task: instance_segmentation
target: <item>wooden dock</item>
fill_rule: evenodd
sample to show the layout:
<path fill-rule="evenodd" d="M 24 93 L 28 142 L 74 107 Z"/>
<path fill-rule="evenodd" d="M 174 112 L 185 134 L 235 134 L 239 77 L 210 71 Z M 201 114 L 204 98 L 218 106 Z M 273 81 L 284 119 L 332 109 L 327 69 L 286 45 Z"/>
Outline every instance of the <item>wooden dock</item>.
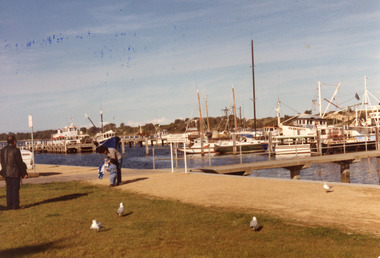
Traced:
<path fill-rule="evenodd" d="M 244 175 L 250 175 L 255 170 L 278 168 L 284 168 L 290 170 L 290 179 L 300 179 L 300 170 L 308 168 L 313 164 L 324 163 L 336 163 L 341 165 L 341 182 L 349 182 L 350 175 L 349 174 L 349 164 L 357 162 L 364 158 L 380 158 L 380 150 L 375 150 L 377 151 L 356 152 L 341 154 L 296 158 L 280 160 L 272 160 L 257 162 L 239 164 L 215 166 L 211 167 L 205 167 L 192 169 L 189 171 L 195 172 L 216 173 L 221 174 Z"/>

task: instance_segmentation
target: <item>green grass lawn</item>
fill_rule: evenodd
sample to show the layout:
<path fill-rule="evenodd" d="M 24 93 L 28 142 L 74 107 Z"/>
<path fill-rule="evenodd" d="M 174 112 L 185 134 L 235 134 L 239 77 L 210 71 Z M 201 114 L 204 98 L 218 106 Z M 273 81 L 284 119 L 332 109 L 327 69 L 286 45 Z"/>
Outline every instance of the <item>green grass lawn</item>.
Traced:
<path fill-rule="evenodd" d="M 0 188 L 0 257 L 20 256 L 35 257 L 47 256 L 54 257 L 68 256 L 73 257 L 89 256 L 100 257 L 228 257 L 378 257 L 380 253 L 380 239 L 365 235 L 353 234 L 348 235 L 335 229 L 325 228 L 314 228 L 292 225 L 290 221 L 285 221 L 262 214 L 244 214 L 200 207 L 179 202 L 154 199 L 108 187 L 96 186 L 78 182 L 33 185 L 21 185 L 21 205 L 26 208 L 19 210 L 3 210 L 6 203 L 5 188 Z M 248 227 L 253 215 L 257 217 L 262 229 L 256 233 Z M 93 219 L 101 222 L 104 227 L 99 233 L 89 230 Z M 116 214 L 120 202 L 124 203 L 126 213 L 121 217 Z"/>

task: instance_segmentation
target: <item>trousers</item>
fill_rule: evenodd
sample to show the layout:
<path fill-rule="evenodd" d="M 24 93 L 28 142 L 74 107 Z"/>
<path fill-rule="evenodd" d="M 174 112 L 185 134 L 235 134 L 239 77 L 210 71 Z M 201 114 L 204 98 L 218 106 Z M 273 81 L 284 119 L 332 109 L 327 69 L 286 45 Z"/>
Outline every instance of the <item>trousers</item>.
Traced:
<path fill-rule="evenodd" d="M 19 207 L 20 202 L 19 198 L 20 182 L 20 178 L 10 177 L 5 177 L 6 185 L 6 190 L 7 208 L 10 209 L 18 209 Z"/>
<path fill-rule="evenodd" d="M 121 168 L 122 166 L 122 158 L 118 160 L 117 173 L 117 184 L 122 184 Z"/>

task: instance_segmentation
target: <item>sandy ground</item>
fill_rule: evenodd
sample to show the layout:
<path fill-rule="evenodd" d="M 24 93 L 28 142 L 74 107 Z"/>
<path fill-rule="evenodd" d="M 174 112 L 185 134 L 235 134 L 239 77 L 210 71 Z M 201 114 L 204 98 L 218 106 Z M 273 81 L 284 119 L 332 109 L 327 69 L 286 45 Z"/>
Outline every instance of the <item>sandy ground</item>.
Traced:
<path fill-rule="evenodd" d="M 139 170 L 123 169 L 123 184 L 114 189 L 126 190 L 154 197 L 175 200 L 215 208 L 246 212 L 254 215 L 259 212 L 263 212 L 283 218 L 289 219 L 296 224 L 316 226 L 327 226 L 339 228 L 349 233 L 369 233 L 380 237 L 380 186 L 334 183 L 328 183 L 333 187 L 331 192 L 326 193 L 322 186 L 323 182 L 296 180 L 271 179 L 236 176 L 231 176 L 197 173 L 186 173 L 182 170 L 178 170 L 173 173 L 169 170 Z M 50 165 L 37 165 L 37 171 L 41 175 L 39 177 L 24 179 L 23 183 L 46 183 L 55 181 L 88 180 L 93 184 L 109 185 L 109 177 L 108 173 L 102 180 L 97 178 L 97 168 L 60 166 Z M 0 186 L 4 186 L 4 181 L 0 181 Z"/>

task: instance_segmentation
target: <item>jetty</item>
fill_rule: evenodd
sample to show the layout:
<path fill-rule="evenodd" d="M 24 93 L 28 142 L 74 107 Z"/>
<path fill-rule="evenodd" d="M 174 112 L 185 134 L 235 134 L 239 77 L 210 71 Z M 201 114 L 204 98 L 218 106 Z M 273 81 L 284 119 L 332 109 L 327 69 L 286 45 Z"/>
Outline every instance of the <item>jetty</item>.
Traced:
<path fill-rule="evenodd" d="M 81 143 L 70 141 L 60 140 L 62 141 L 44 140 L 37 140 L 33 141 L 33 146 L 31 140 L 26 140 L 28 141 L 19 142 L 18 145 L 20 147 L 27 150 L 32 151 L 33 147 L 36 153 L 73 153 L 96 152 L 96 145 L 92 142 L 81 142 Z M 163 146 L 167 144 L 167 138 L 156 137 L 126 136 L 120 136 L 120 143 L 123 150 L 125 146 L 133 147 L 140 146 Z M 6 142 L 0 142 L 0 148 L 1 148 L 7 145 Z"/>
<path fill-rule="evenodd" d="M 341 182 L 350 183 L 350 178 L 349 165 L 352 163 L 359 162 L 364 158 L 380 158 L 380 150 L 376 150 L 374 151 L 355 152 L 339 154 L 319 156 L 303 157 L 296 157 L 291 159 L 273 160 L 239 164 L 225 165 L 190 169 L 191 172 L 199 172 L 223 174 L 242 175 L 248 175 L 252 174 L 254 170 L 270 169 L 277 168 L 284 168 L 290 171 L 290 179 L 300 179 L 300 171 L 303 169 L 310 168 L 312 164 L 327 163 L 335 163 L 340 165 L 341 171 Z"/>

